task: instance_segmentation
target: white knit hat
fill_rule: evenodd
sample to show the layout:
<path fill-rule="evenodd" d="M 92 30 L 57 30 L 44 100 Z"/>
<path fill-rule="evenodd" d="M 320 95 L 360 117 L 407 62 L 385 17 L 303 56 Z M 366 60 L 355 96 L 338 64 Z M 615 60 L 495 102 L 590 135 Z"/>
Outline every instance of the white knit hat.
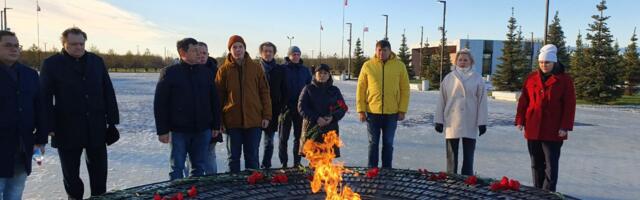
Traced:
<path fill-rule="evenodd" d="M 557 62 L 557 48 L 555 45 L 551 44 L 547 44 L 540 49 L 540 53 L 538 57 L 538 61 L 544 61 Z"/>

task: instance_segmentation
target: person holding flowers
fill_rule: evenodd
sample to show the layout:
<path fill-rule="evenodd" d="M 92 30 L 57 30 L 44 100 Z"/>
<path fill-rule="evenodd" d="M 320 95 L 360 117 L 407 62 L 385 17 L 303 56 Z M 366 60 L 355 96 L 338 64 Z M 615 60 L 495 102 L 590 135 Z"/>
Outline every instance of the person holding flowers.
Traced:
<path fill-rule="evenodd" d="M 302 147 L 306 140 L 312 139 L 317 142 L 321 142 L 324 135 L 330 131 L 335 131 L 338 135 L 339 131 L 338 123 L 344 116 L 348 109 L 339 88 L 333 85 L 333 81 L 330 72 L 330 67 L 324 63 L 315 69 L 312 82 L 304 87 L 300 95 L 298 103 L 298 110 L 303 119 L 302 128 L 302 136 L 299 142 Z M 340 156 L 339 150 L 336 146 L 335 151 L 336 157 Z M 304 155 L 303 148 L 300 148 L 299 155 Z"/>

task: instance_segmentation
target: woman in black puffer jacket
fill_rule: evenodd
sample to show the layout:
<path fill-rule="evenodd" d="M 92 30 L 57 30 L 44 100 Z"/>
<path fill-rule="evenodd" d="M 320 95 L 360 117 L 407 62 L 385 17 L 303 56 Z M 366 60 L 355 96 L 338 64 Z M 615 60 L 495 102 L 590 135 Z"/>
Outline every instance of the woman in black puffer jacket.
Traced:
<path fill-rule="evenodd" d="M 330 131 L 336 131 L 337 135 L 339 132 L 338 122 L 343 118 L 347 110 L 343 97 L 338 87 L 334 86 L 333 83 L 330 72 L 330 67 L 325 64 L 321 64 L 314 72 L 312 83 L 305 86 L 300 95 L 298 105 L 298 110 L 303 119 L 302 132 L 302 136 L 300 140 L 300 146 L 304 146 L 305 141 L 310 137 L 306 137 L 315 126 L 318 126 L 318 133 L 323 136 Z M 335 151 L 336 157 L 340 156 L 339 150 L 336 146 Z M 300 148 L 299 154 L 304 156 L 303 148 Z M 318 139 L 323 139 L 320 136 Z"/>

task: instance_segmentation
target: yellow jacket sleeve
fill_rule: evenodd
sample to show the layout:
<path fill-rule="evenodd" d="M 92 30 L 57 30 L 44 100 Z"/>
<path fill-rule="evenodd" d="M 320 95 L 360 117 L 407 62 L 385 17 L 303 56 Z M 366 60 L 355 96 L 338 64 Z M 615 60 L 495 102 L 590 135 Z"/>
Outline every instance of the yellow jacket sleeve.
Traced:
<path fill-rule="evenodd" d="M 408 75 L 406 68 L 403 63 L 402 70 L 402 71 L 399 83 L 400 83 L 400 88 L 399 86 L 400 92 L 400 96 L 399 107 L 398 105 L 399 112 L 405 113 L 409 110 L 408 109 L 410 94 L 409 78 Z"/>
<path fill-rule="evenodd" d="M 366 62 L 362 67 L 360 73 L 358 77 L 358 82 L 356 92 L 356 111 L 359 112 L 367 112 L 367 105 L 366 98 L 367 100 L 368 80 L 368 66 Z"/>

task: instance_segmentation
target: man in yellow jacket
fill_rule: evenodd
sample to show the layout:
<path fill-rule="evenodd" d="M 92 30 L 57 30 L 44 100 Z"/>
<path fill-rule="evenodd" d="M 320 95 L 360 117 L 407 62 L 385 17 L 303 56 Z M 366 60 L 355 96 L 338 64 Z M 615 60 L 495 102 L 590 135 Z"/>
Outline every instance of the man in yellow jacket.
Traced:
<path fill-rule="evenodd" d="M 376 43 L 376 52 L 374 58 L 365 62 L 358 77 L 357 93 L 356 98 L 357 110 L 361 122 L 367 122 L 367 126 L 369 137 L 368 167 L 378 167 L 380 138 L 382 135 L 382 168 L 392 168 L 393 148 L 393 142 L 398 120 L 403 121 L 408 108 L 409 96 L 409 80 L 407 71 L 405 66 L 391 50 L 390 43 L 384 39 Z"/>

